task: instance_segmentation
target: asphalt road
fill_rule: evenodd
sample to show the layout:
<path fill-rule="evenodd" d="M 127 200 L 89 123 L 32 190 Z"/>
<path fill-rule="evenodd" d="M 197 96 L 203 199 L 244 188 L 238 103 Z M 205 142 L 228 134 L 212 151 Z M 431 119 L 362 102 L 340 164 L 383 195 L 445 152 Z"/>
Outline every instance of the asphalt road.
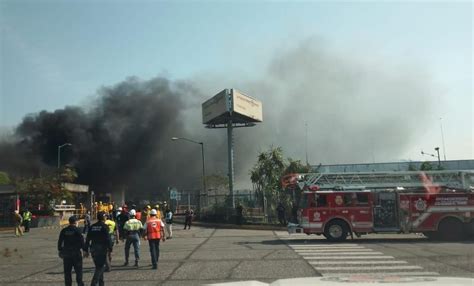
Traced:
<path fill-rule="evenodd" d="M 431 242 L 418 235 L 370 235 L 341 244 L 334 244 L 316 236 L 308 236 L 299 234 L 290 236 L 283 231 L 219 229 L 198 227 L 185 231 L 176 225 L 173 239 L 167 241 L 161 245 L 161 254 L 158 270 L 152 270 L 147 242 L 142 240 L 140 268 L 122 267 L 124 260 L 123 242 L 115 247 L 111 272 L 105 274 L 106 285 L 199 285 L 208 283 L 250 280 L 269 282 L 283 278 L 325 276 L 355 275 L 446 276 L 474 277 L 474 242 L 441 243 Z M 0 285 L 63 285 L 62 261 L 57 255 L 56 246 L 59 229 L 34 229 L 23 237 L 17 238 L 8 232 L 0 232 L 1 260 L 0 258 Z M 93 264 L 90 258 L 84 260 L 84 282 L 90 283 L 93 271 Z"/>

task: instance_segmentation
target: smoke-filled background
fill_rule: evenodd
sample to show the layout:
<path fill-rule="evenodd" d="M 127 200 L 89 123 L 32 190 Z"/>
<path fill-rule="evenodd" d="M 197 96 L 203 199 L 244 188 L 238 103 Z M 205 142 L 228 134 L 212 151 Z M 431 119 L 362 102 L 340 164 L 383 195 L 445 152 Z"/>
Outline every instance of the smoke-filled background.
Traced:
<path fill-rule="evenodd" d="M 27 115 L 10 136 L 3 136 L 0 148 L 0 169 L 21 175 L 38 175 L 42 170 L 57 165 L 57 146 L 69 141 L 74 146 L 62 148 L 62 162 L 76 166 L 79 176 L 78 182 L 91 185 L 96 191 L 116 192 L 125 189 L 129 196 L 146 198 L 152 194 L 164 193 L 169 185 L 184 188 L 200 188 L 200 146 L 183 141 L 170 141 L 173 136 L 190 138 L 205 142 L 207 172 L 227 175 L 226 132 L 221 129 L 205 129 L 201 122 L 201 103 L 225 88 L 236 88 L 263 102 L 264 122 L 255 127 L 237 129 L 235 133 L 235 156 L 237 189 L 250 187 L 249 170 L 255 162 L 257 153 L 271 146 L 282 146 L 286 156 L 305 161 L 305 139 L 308 144 L 309 162 L 314 165 L 321 163 L 353 163 L 402 159 L 401 155 L 416 137 L 422 135 L 430 110 L 430 97 L 434 87 L 428 74 L 408 63 L 392 63 L 385 59 L 356 60 L 349 50 L 336 52 L 314 39 L 301 42 L 295 47 L 278 51 L 259 75 L 251 80 L 237 75 L 211 76 L 203 74 L 176 82 L 163 77 L 144 79 L 131 77 L 115 85 L 100 88 L 94 101 L 86 106 L 70 106 L 62 109 Z"/>

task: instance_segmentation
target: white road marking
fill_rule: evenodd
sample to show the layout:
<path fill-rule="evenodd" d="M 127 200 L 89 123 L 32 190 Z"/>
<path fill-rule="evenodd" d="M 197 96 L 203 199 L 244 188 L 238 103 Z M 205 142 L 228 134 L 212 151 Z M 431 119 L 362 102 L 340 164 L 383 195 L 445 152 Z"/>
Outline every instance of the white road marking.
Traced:
<path fill-rule="evenodd" d="M 436 272 L 412 271 L 408 272 L 381 272 L 375 273 L 371 272 L 343 273 L 337 272 L 339 273 L 322 273 L 323 276 L 329 276 L 334 277 L 332 276 L 344 277 L 359 276 L 357 277 L 364 276 L 416 276 L 439 276 L 440 274 Z"/>
<path fill-rule="evenodd" d="M 316 250 L 333 249 L 365 249 L 365 247 L 361 246 L 346 246 L 342 247 L 330 246 L 323 247 L 303 246 L 297 246 L 299 247 L 294 246 L 290 248 L 297 250 L 295 249 L 311 249 Z"/>
<path fill-rule="evenodd" d="M 349 270 L 392 270 L 413 269 L 423 269 L 423 267 L 419 266 L 411 265 L 407 265 L 405 266 L 354 266 L 337 266 L 319 267 L 314 267 L 315 269 L 325 271 L 330 271 Z"/>
<path fill-rule="evenodd" d="M 354 243 L 327 243 L 309 242 L 306 236 L 288 237 L 286 241 L 288 246 L 310 264 L 323 276 L 368 276 L 372 277 L 383 276 L 440 276 L 438 272 L 423 271 L 423 267 L 415 265 L 409 265 L 408 261 L 400 260 L 395 260 L 395 256 L 386 255 L 382 252 L 371 249 L 366 245 L 361 245 Z"/>
<path fill-rule="evenodd" d="M 350 252 L 369 252 L 374 251 L 371 249 L 294 249 L 295 252 L 304 252 L 323 253 L 331 253 Z"/>
<path fill-rule="evenodd" d="M 367 255 L 363 256 L 359 255 L 360 256 L 323 256 L 325 257 L 317 256 L 303 256 L 304 259 L 309 260 L 345 260 L 350 259 L 354 260 L 371 259 L 394 259 L 394 257 L 392 256 L 388 256 L 380 255 L 376 256 L 372 255 Z"/>
<path fill-rule="evenodd" d="M 389 264 L 405 264 L 409 263 L 407 261 L 397 260 L 390 260 L 386 261 L 309 261 L 310 264 L 315 265 L 370 265 Z"/>
<path fill-rule="evenodd" d="M 295 251 L 300 255 L 304 256 L 311 255 L 319 255 L 323 256 L 334 255 L 377 255 L 375 254 L 383 255 L 383 253 L 379 252 L 372 251 L 358 252 L 353 252 L 349 251 L 345 252 L 335 252 L 337 253 L 331 252 L 324 252 L 318 253 L 320 252 L 316 252 L 300 251 L 302 252 Z"/>

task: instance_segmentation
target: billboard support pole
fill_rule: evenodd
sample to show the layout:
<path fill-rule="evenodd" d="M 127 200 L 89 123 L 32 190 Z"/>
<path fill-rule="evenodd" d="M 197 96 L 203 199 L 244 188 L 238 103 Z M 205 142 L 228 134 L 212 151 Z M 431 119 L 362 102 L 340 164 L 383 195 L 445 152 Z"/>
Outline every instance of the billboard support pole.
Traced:
<path fill-rule="evenodd" d="M 229 188 L 230 194 L 232 198 L 232 208 L 235 209 L 235 201 L 233 185 L 234 185 L 234 175 L 233 154 L 233 131 L 232 120 L 229 120 L 227 125 L 228 145 L 228 168 Z"/>

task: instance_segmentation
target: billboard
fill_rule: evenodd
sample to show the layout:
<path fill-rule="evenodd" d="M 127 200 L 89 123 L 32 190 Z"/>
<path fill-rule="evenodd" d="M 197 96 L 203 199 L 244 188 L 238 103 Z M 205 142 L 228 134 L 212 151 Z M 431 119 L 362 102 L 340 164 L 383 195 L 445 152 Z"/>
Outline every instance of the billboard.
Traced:
<path fill-rule="evenodd" d="M 232 89 L 232 94 L 233 112 L 241 115 L 249 119 L 250 122 L 262 122 L 263 120 L 262 103 L 259 101 L 250 97 L 235 89 Z"/>
<path fill-rule="evenodd" d="M 225 89 L 202 104 L 202 110 L 203 124 L 209 124 L 214 120 L 228 113 L 229 112 L 228 101 L 228 91 L 229 90 Z"/>

